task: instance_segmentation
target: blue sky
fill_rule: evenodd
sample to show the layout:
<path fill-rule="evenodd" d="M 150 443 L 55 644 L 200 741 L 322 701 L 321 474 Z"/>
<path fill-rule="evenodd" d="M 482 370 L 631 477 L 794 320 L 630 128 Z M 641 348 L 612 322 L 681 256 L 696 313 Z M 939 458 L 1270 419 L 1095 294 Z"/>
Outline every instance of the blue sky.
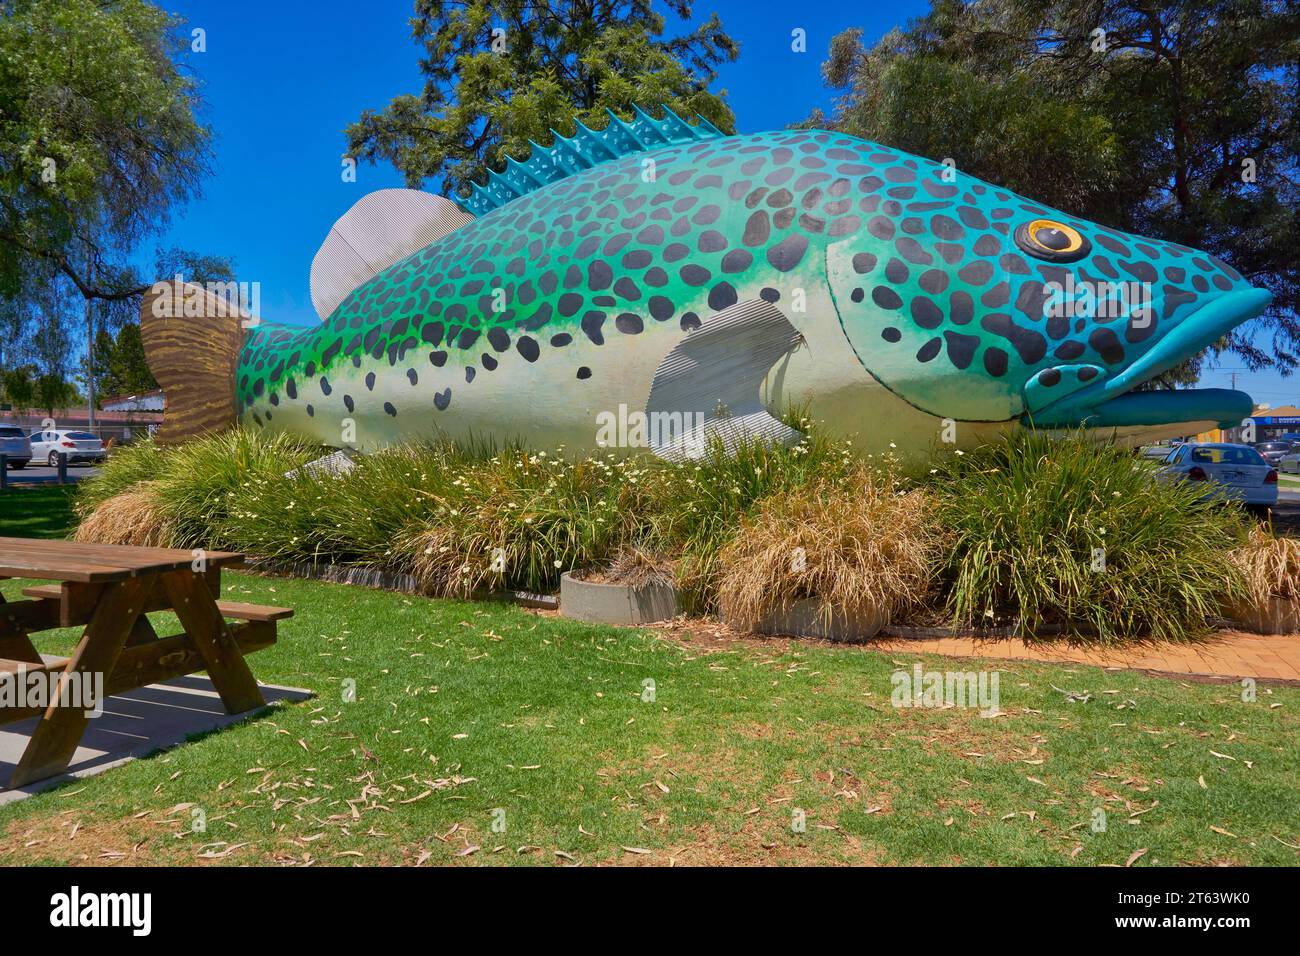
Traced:
<path fill-rule="evenodd" d="M 161 0 L 165 7 L 206 32 L 206 52 L 191 54 L 190 65 L 202 85 L 207 106 L 203 118 L 216 135 L 213 174 L 204 184 L 203 196 L 176 214 L 160 243 L 234 257 L 240 280 L 260 282 L 263 319 L 314 324 L 308 281 L 310 262 L 331 224 L 365 193 L 404 184 L 392 167 L 360 165 L 356 183 L 343 183 L 339 164 L 346 145 L 342 130 L 366 108 L 381 109 L 397 94 L 420 92 L 422 82 L 408 22 L 412 9 L 411 0 L 262 0 Z M 819 72 L 831 36 L 850 26 L 859 26 L 870 41 L 928 8 L 927 0 L 898 0 L 890 4 L 820 0 L 807 6 L 783 0 L 696 0 L 696 20 L 716 10 L 729 33 L 740 42 L 740 59 L 721 68 L 715 89 L 725 90 L 741 131 L 775 129 L 802 118 L 815 106 L 829 109 L 835 93 L 824 86 Z M 1231 371 L 1237 371 L 1237 386 L 1274 405 L 1300 400 L 1300 384 L 1273 373 L 1247 373 L 1238 358 L 1227 356 L 1220 369 L 1203 375 L 1202 386 L 1229 387 Z M 791 30 L 806 30 L 808 52 L 791 52 Z"/>

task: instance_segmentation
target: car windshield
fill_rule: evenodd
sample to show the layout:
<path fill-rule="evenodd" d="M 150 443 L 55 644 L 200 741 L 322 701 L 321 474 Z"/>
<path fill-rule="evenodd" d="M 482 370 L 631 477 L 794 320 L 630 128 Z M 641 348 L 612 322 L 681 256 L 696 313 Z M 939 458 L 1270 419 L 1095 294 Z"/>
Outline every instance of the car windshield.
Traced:
<path fill-rule="evenodd" d="M 13 427 L 0 427 L 0 438 L 20 438 L 24 437 L 24 433 L 19 428 Z"/>
<path fill-rule="evenodd" d="M 1191 453 L 1191 462 L 1201 464 L 1256 465 L 1266 464 L 1259 453 L 1254 449 L 1242 446 L 1227 446 L 1225 447 L 1204 447 L 1194 448 Z"/>

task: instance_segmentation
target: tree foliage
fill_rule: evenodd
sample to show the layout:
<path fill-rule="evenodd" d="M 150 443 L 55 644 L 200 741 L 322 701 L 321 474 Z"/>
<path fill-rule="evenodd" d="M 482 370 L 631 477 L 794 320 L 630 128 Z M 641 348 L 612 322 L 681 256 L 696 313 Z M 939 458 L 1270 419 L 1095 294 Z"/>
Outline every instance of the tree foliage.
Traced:
<path fill-rule="evenodd" d="M 813 115 L 808 125 L 824 124 L 934 158 L 953 158 L 960 169 L 1103 224 L 1208 250 L 1275 295 L 1274 305 L 1251 330 L 1235 333 L 1227 344 L 1253 367 L 1272 363 L 1293 369 L 1300 346 L 1300 132 L 1300 7 L 1285 0 L 932 0 L 931 12 L 867 47 L 856 29 L 835 36 L 824 71 L 828 83 L 844 92 L 831 119 Z"/>
<path fill-rule="evenodd" d="M 419 66 L 426 79 L 422 93 L 398 96 L 382 112 L 366 111 L 346 131 L 351 155 L 371 161 L 387 160 L 404 173 L 409 186 L 416 189 L 427 179 L 439 180 L 443 190 L 463 192 L 489 168 L 500 168 L 508 156 L 526 156 L 530 141 L 549 143 L 552 128 L 567 136 L 575 133 L 574 119 L 600 129 L 607 121 L 607 107 L 630 120 L 630 105 L 666 105 L 682 116 L 702 115 L 723 130 L 734 129 L 734 117 L 721 95 L 709 92 L 717 64 L 736 58 L 739 48 L 715 15 L 688 32 L 667 38 L 665 17 L 653 10 L 651 0 L 416 0 L 412 31 L 425 52 Z M 680 20 L 691 19 L 691 0 L 666 0 L 665 6 Z"/>

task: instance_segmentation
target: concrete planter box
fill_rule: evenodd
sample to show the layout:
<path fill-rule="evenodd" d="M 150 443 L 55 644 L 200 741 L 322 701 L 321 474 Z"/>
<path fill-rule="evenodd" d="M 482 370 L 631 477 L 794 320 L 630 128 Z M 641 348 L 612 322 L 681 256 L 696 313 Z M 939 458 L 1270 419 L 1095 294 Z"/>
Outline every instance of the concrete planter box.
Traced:
<path fill-rule="evenodd" d="M 1264 634 L 1300 634 L 1300 602 L 1294 599 L 1271 597 L 1265 609 L 1240 609 L 1231 614 L 1232 619 L 1252 632 Z"/>
<path fill-rule="evenodd" d="M 560 605 L 560 616 L 590 622 L 634 626 L 672 619 L 681 612 L 676 588 L 664 585 L 627 586 L 583 581 L 566 572 L 561 578 Z"/>
<path fill-rule="evenodd" d="M 820 602 L 814 599 L 804 599 L 795 602 L 785 610 L 772 613 L 759 622 L 756 631 L 764 634 L 815 637 L 845 643 L 864 642 L 875 636 L 888 622 L 888 613 L 878 612 L 850 615 L 838 610 L 833 611 L 828 624 L 820 613 Z"/>

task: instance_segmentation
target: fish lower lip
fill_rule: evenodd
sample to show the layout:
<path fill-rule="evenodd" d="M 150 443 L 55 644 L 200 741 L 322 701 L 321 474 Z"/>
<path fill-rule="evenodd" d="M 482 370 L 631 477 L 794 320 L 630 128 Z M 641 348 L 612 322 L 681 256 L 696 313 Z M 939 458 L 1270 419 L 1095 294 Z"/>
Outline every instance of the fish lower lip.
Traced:
<path fill-rule="evenodd" d="M 1114 377 L 1103 379 L 1052 404 L 1025 414 L 1024 419 L 1040 426 L 1155 424 L 1173 421 L 1211 421 L 1236 424 L 1253 409 L 1247 393 L 1221 389 L 1163 390 L 1133 394 L 1133 389 L 1207 347 L 1240 324 L 1260 314 L 1272 300 L 1272 294 L 1263 288 L 1244 288 L 1219 295 L 1190 314 L 1159 339 L 1153 347 Z"/>

